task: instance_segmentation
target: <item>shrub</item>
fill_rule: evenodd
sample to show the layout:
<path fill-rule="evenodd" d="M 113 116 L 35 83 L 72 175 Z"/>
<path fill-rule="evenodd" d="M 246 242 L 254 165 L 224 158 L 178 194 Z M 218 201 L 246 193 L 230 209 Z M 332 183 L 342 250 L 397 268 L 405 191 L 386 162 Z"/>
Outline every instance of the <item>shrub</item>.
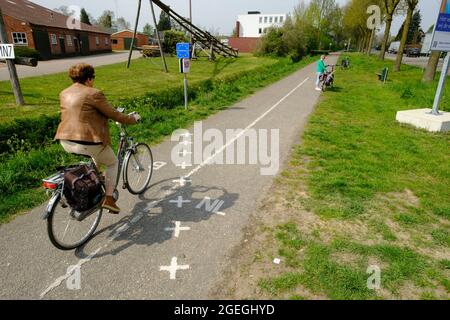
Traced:
<path fill-rule="evenodd" d="M 270 28 L 265 36 L 264 34 L 261 44 L 259 53 L 265 55 L 273 55 L 277 56 L 282 57 L 287 55 L 289 51 L 288 45 L 283 41 L 284 29 L 280 28 Z"/>
<path fill-rule="evenodd" d="M 163 46 L 164 52 L 168 53 L 173 54 L 176 52 L 176 44 L 182 42 L 188 42 L 188 39 L 184 33 L 179 31 L 172 30 L 168 30 L 164 32 L 164 42 Z"/>
<path fill-rule="evenodd" d="M 18 57 L 23 57 L 40 59 L 40 54 L 37 50 L 26 47 L 20 46 L 16 46 L 15 48 L 14 46 L 15 56 Z"/>

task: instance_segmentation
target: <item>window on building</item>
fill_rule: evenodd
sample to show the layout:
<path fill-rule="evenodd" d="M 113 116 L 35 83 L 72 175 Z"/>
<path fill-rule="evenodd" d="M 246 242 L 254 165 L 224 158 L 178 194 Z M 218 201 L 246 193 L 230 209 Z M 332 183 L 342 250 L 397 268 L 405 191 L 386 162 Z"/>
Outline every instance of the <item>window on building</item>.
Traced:
<path fill-rule="evenodd" d="M 264 28 L 263 33 L 267 33 L 267 28 Z"/>
<path fill-rule="evenodd" d="M 273 17 L 270 17 L 269 22 L 270 23 L 274 22 L 273 21 Z"/>
<path fill-rule="evenodd" d="M 282 15 L 280 18 L 280 23 L 283 23 L 284 17 Z"/>
<path fill-rule="evenodd" d="M 118 40 L 116 39 L 112 39 L 112 44 L 116 44 L 114 45 L 118 44 Z"/>
<path fill-rule="evenodd" d="M 72 38 L 70 35 L 67 35 L 66 38 L 67 38 L 67 42 L 68 46 L 72 46 L 73 45 Z"/>
<path fill-rule="evenodd" d="M 53 45 L 57 45 L 57 43 L 58 45 L 57 38 L 56 34 L 50 34 L 51 40 L 51 44 Z"/>
<path fill-rule="evenodd" d="M 259 34 L 262 34 L 262 28 L 259 28 Z"/>
<path fill-rule="evenodd" d="M 105 45 L 109 45 L 109 41 L 108 37 L 105 37 Z"/>
<path fill-rule="evenodd" d="M 274 20 L 275 23 L 278 23 L 278 17 L 275 17 Z"/>
<path fill-rule="evenodd" d="M 27 36 L 26 33 L 22 32 L 12 32 L 13 43 L 16 45 L 26 45 L 28 44 L 27 40 Z"/>
<path fill-rule="evenodd" d="M 99 37 L 95 37 L 97 47 L 98 45 L 99 47 L 100 43 Z"/>
<path fill-rule="evenodd" d="M 261 24 L 263 21 L 263 17 L 259 17 L 259 23 Z"/>
<path fill-rule="evenodd" d="M 268 21 L 268 17 L 264 17 L 264 23 L 267 23 Z"/>

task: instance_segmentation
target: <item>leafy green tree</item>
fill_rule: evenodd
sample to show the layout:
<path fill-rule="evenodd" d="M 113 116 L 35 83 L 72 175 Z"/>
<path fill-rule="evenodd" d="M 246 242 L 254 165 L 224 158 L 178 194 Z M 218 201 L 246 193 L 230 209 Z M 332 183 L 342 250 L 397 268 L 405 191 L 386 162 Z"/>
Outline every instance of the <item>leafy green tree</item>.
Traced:
<path fill-rule="evenodd" d="M 123 17 L 119 17 L 114 23 L 118 31 L 123 30 L 129 30 L 131 27 L 130 23 Z"/>
<path fill-rule="evenodd" d="M 260 51 L 262 54 L 271 55 L 282 56 L 286 56 L 289 52 L 289 48 L 287 44 L 283 39 L 285 34 L 284 30 L 281 28 L 269 28 L 267 32 L 263 37 L 261 46 Z"/>
<path fill-rule="evenodd" d="M 154 34 L 154 30 L 153 26 L 148 23 L 144 26 L 143 30 L 144 31 L 142 32 L 148 36 L 153 36 Z"/>
<path fill-rule="evenodd" d="M 164 41 L 163 46 L 164 52 L 171 54 L 174 54 L 176 51 L 176 44 L 180 42 L 187 42 L 189 41 L 185 34 L 185 33 L 179 31 L 171 30 L 168 30 L 164 31 Z"/>
<path fill-rule="evenodd" d="M 87 23 L 85 24 L 91 25 L 91 22 L 88 14 L 84 8 L 82 8 L 80 12 L 80 21 L 83 23 Z"/>
<path fill-rule="evenodd" d="M 158 30 L 161 31 L 171 30 L 171 21 L 169 16 L 165 11 L 161 11 L 161 12 L 158 24 L 157 25 Z"/>
<path fill-rule="evenodd" d="M 419 36 L 421 28 L 422 17 L 419 9 L 414 14 L 412 18 L 411 24 L 408 32 L 407 43 L 410 44 L 416 44 L 420 41 Z"/>
<path fill-rule="evenodd" d="M 113 27 L 114 12 L 110 10 L 105 10 L 102 15 L 98 18 L 97 23 L 98 26 L 103 28 L 104 29 L 109 30 Z"/>

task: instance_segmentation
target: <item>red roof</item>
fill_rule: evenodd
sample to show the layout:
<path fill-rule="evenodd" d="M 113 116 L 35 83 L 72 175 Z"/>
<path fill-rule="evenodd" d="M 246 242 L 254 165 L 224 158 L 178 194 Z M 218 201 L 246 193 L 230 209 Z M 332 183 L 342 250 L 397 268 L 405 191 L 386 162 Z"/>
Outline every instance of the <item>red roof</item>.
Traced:
<path fill-rule="evenodd" d="M 60 28 L 67 29 L 73 29 L 92 32 L 108 34 L 109 33 L 96 27 L 77 21 L 78 28 L 73 28 L 68 22 L 70 18 L 62 14 L 26 0 L 0 0 L 0 7 L 2 10 L 3 14 L 29 23 L 34 25 Z"/>

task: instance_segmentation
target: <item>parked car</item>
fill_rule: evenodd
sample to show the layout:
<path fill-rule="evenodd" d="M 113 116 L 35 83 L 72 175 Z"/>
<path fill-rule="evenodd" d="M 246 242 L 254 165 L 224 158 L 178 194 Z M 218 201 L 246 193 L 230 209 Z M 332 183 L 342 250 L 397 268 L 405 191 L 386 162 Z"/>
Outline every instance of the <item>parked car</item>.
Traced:
<path fill-rule="evenodd" d="M 389 47 L 388 52 L 389 53 L 393 54 L 397 54 L 398 51 L 400 46 L 400 41 L 394 41 L 396 42 L 392 42 Z"/>
<path fill-rule="evenodd" d="M 409 48 L 406 53 L 407 57 L 420 57 L 421 53 L 421 50 L 418 48 Z"/>

